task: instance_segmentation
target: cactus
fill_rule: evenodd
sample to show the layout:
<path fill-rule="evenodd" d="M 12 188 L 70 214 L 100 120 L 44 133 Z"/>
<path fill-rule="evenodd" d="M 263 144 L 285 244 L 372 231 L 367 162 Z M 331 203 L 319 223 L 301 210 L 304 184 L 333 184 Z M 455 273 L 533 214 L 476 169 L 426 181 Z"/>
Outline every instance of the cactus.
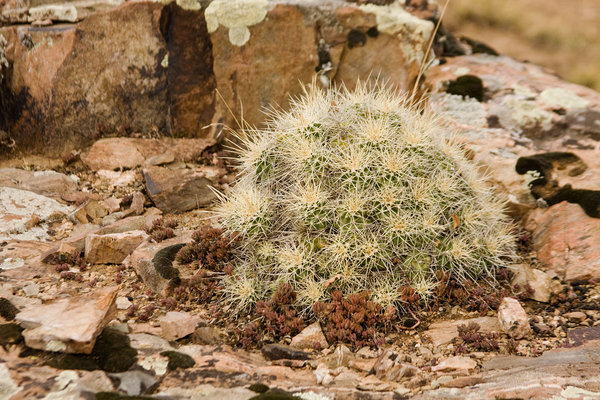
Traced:
<path fill-rule="evenodd" d="M 293 100 L 289 112 L 274 112 L 266 130 L 244 130 L 240 146 L 240 176 L 236 184 L 221 200 L 216 212 L 227 234 L 242 236 L 236 252 L 234 273 L 223 280 L 224 298 L 240 311 L 269 296 L 282 284 L 289 284 L 298 294 L 296 301 L 301 310 L 308 311 L 315 302 L 325 300 L 333 288 L 347 295 L 368 290 L 374 300 L 384 306 L 403 307 L 399 288 L 409 286 L 424 300 L 431 297 L 439 276 L 449 274 L 459 282 L 484 278 L 493 281 L 496 269 L 515 259 L 515 244 L 510 225 L 504 213 L 504 203 L 496 197 L 475 164 L 465 157 L 464 151 L 426 107 L 412 104 L 405 96 L 383 85 L 370 89 L 360 83 L 356 90 L 307 88 L 303 96 Z"/>

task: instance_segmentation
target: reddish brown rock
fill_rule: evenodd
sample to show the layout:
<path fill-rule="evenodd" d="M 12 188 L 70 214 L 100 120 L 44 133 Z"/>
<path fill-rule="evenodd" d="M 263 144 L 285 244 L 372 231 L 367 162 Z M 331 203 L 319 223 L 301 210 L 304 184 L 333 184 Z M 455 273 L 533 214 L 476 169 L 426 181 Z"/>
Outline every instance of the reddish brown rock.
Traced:
<path fill-rule="evenodd" d="M 149 236 L 143 231 L 129 231 L 129 232 L 101 235 L 91 234 L 85 238 L 85 258 L 87 262 L 94 264 L 105 264 L 120 263 Z"/>
<path fill-rule="evenodd" d="M 567 281 L 596 279 L 600 279 L 600 219 L 588 217 L 579 205 L 562 202 L 551 207 L 541 216 L 533 233 L 532 239 L 533 247 L 537 254 L 537 258 L 544 267 L 555 272 Z"/>
<path fill-rule="evenodd" d="M 174 170 L 161 167 L 150 167 L 143 170 L 146 183 L 147 193 L 157 207 L 166 213 L 178 213 L 188 211 L 193 209 L 210 205 L 216 198 L 215 193 L 211 190 L 211 186 L 217 181 L 220 176 L 224 174 L 223 170 L 217 168 L 207 167 L 198 170 L 184 169 L 178 169 Z"/>
<path fill-rule="evenodd" d="M 91 169 L 95 171 L 102 170 L 113 170 L 123 168 L 134 168 L 142 165 L 148 160 L 169 153 L 171 161 L 175 160 L 191 161 L 200 157 L 205 150 L 217 142 L 213 139 L 164 139 L 160 140 L 128 138 L 110 138 L 96 141 L 86 153 L 82 155 L 82 161 Z"/>
<path fill-rule="evenodd" d="M 477 362 L 468 357 L 460 356 L 455 356 L 444 359 L 430 369 L 434 372 L 438 372 L 461 371 L 466 371 L 471 370 L 477 367 Z"/>
<path fill-rule="evenodd" d="M 103 288 L 84 296 L 62 299 L 48 304 L 32 306 L 24 310 L 17 315 L 17 320 L 25 329 L 23 336 L 28 347 L 50 351 L 90 354 L 93 348 L 96 338 L 102 330 L 113 318 L 116 312 L 115 300 L 117 293 L 117 288 Z"/>

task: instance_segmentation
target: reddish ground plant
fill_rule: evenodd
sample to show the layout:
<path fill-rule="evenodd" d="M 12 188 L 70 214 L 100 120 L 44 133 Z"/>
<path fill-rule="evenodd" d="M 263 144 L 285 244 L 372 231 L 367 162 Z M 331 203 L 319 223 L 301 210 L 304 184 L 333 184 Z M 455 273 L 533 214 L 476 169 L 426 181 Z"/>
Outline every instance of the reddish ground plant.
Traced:
<path fill-rule="evenodd" d="M 222 272 L 225 270 L 231 270 L 230 263 L 233 257 L 231 252 L 232 248 L 239 240 L 227 235 L 223 234 L 223 230 L 204 225 L 200 230 L 196 231 L 192 236 L 193 242 L 183 247 L 178 253 L 175 260 L 181 264 L 188 264 L 197 261 L 203 269 Z"/>
<path fill-rule="evenodd" d="M 499 348 L 498 342 L 499 334 L 494 332 L 487 332 L 489 333 L 480 332 L 480 325 L 474 322 L 470 322 L 469 324 L 464 324 L 458 325 L 458 338 L 454 339 L 457 341 L 456 346 L 456 353 L 464 353 L 474 351 L 481 351 L 486 352 L 493 351 L 497 351 Z"/>
<path fill-rule="evenodd" d="M 165 220 L 161 218 L 154 220 L 151 227 L 144 229 L 150 236 L 154 241 L 159 242 L 174 237 L 175 235 L 174 229 L 177 227 L 177 222 L 174 220 Z"/>
<path fill-rule="evenodd" d="M 357 347 L 382 345 L 385 332 L 389 330 L 391 323 L 397 319 L 397 313 L 395 307 L 384 308 L 370 300 L 370 293 L 366 291 L 344 297 L 340 291 L 333 291 L 331 295 L 331 302 L 317 302 L 313 307 L 313 311 L 323 327 L 325 335 L 330 343 L 342 342 Z"/>

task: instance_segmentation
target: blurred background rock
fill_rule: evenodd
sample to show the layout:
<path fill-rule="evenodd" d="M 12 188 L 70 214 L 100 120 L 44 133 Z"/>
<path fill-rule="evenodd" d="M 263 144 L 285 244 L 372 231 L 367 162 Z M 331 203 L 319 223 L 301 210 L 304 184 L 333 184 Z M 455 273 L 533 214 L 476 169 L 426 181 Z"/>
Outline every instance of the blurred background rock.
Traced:
<path fill-rule="evenodd" d="M 445 18 L 445 26 L 458 37 L 465 36 L 486 43 L 500 53 L 524 61 L 528 61 L 549 68 L 566 80 L 600 90 L 600 0 L 451 0 Z"/>

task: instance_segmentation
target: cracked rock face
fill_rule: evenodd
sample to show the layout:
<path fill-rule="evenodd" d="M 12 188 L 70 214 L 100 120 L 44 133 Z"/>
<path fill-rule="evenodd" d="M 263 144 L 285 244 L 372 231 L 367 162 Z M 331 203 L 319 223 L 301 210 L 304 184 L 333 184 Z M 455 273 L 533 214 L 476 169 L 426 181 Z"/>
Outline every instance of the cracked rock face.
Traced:
<path fill-rule="evenodd" d="M 6 38 L 6 57 L 11 73 L 6 78 L 3 105 L 9 112 L 0 118 L 0 129 L 7 132 L 18 148 L 27 152 L 59 155 L 88 145 L 101 136 L 156 135 L 215 138 L 221 130 L 214 123 L 235 127 L 242 116 L 248 124 L 258 126 L 266 121 L 265 108 L 274 104 L 286 108 L 291 97 L 301 93 L 302 85 L 315 80 L 319 85 L 345 84 L 352 88 L 358 80 L 385 80 L 404 89 L 409 89 L 416 76 L 433 28 L 432 22 L 413 16 L 397 3 L 360 5 L 338 0 L 324 2 L 246 0 L 182 1 L 172 2 L 143 2 L 96 1 L 86 9 L 75 3 L 19 8 L 13 3 L 5 3 L 2 16 L 8 25 L 0 28 L 0 34 Z M 58 21 L 66 24 L 37 27 L 22 24 L 33 21 Z"/>

